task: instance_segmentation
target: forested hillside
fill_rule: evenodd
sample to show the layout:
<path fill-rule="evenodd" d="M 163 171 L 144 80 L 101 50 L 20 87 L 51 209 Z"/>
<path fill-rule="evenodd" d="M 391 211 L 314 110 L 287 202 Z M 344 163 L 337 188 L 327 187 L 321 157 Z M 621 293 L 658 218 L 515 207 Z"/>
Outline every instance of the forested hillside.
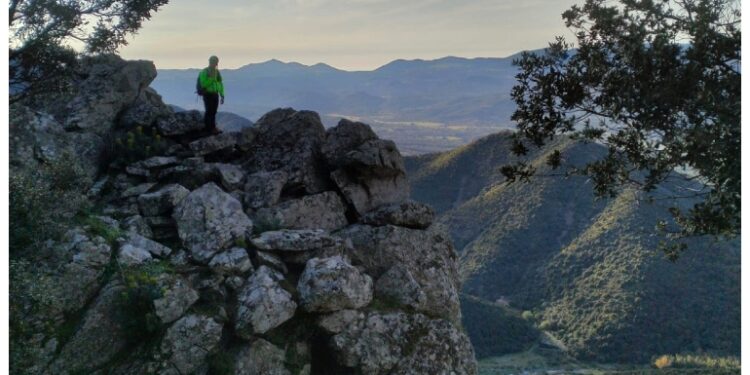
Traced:
<path fill-rule="evenodd" d="M 719 241 L 709 238 L 695 238 L 677 262 L 670 262 L 657 247 L 662 237 L 654 230 L 658 220 L 668 218 L 669 196 L 679 195 L 687 181 L 679 178 L 659 187 L 652 200 L 633 191 L 623 191 L 613 199 L 595 199 L 589 182 L 583 177 L 565 177 L 545 166 L 545 154 L 555 148 L 561 149 L 564 163 L 580 166 L 605 151 L 600 146 L 560 138 L 542 150 L 532 150 L 527 161 L 540 168 L 541 175 L 528 182 L 504 183 L 499 167 L 513 159 L 509 150 L 510 133 L 497 133 L 450 152 L 407 158 L 413 198 L 432 205 L 440 215 L 439 222 L 447 226 L 460 254 L 464 292 L 488 300 L 506 299 L 513 308 L 532 311 L 539 327 L 560 337 L 573 354 L 580 358 L 603 361 L 642 362 L 662 353 L 701 352 L 738 355 L 740 338 L 740 271 L 739 240 Z"/>

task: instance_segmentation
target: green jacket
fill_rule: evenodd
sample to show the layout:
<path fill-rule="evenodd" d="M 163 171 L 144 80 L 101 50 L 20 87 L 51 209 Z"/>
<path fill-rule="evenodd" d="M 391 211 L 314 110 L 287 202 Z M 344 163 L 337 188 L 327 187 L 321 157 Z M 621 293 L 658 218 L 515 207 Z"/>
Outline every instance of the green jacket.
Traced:
<path fill-rule="evenodd" d="M 216 75 L 208 75 L 209 68 L 204 68 L 200 73 L 198 79 L 198 83 L 204 92 L 211 94 L 218 93 L 222 97 L 224 97 L 224 89 L 222 79 L 220 72 L 216 69 Z"/>

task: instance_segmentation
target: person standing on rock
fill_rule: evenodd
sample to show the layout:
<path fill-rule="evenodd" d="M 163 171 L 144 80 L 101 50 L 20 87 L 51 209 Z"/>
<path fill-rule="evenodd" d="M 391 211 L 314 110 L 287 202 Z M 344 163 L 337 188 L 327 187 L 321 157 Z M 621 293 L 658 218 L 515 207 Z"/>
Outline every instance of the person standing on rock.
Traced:
<path fill-rule="evenodd" d="M 218 69 L 218 64 L 219 60 L 217 56 L 211 56 L 209 59 L 209 66 L 205 68 L 199 73 L 197 85 L 197 91 L 199 95 L 203 96 L 205 111 L 204 118 L 205 130 L 213 134 L 218 134 L 222 132 L 216 126 L 216 114 L 218 109 L 219 103 L 224 104 L 224 90 L 222 77 Z"/>

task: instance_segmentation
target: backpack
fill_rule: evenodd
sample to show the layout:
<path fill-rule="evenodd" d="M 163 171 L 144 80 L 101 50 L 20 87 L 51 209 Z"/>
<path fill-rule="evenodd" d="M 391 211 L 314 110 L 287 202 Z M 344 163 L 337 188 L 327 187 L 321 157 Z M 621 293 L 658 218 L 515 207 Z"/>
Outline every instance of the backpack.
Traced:
<path fill-rule="evenodd" d="M 199 96 L 203 96 L 205 93 L 205 91 L 201 85 L 200 80 L 200 74 L 197 79 L 196 86 L 196 92 Z"/>

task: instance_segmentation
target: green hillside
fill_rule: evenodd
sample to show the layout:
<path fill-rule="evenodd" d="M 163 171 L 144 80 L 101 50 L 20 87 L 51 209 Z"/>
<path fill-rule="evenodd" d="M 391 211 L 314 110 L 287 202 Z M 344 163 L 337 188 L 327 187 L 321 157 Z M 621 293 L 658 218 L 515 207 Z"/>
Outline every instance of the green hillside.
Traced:
<path fill-rule="evenodd" d="M 490 301 L 504 299 L 517 309 L 533 311 L 540 329 L 552 332 L 561 339 L 573 355 L 580 359 L 613 362 L 649 362 L 655 355 L 673 353 L 712 353 L 732 356 L 740 352 L 740 283 L 739 240 L 718 242 L 710 238 L 695 239 L 685 254 L 675 263 L 668 261 L 656 247 L 660 238 L 654 231 L 657 220 L 669 217 L 666 209 L 671 203 L 666 197 L 675 193 L 686 182 L 678 180 L 663 185 L 655 194 L 656 200 L 650 203 L 635 191 L 624 191 L 614 199 L 596 200 L 586 179 L 582 177 L 564 177 L 545 168 L 544 155 L 554 149 L 561 149 L 565 163 L 580 165 L 601 155 L 603 148 L 561 138 L 546 148 L 529 155 L 528 162 L 538 166 L 543 175 L 527 183 L 504 184 L 498 168 L 512 159 L 509 150 L 509 133 L 498 133 L 453 151 L 407 159 L 413 199 L 433 205 L 440 214 L 439 222 L 447 226 L 461 256 L 461 273 L 464 280 L 464 292 Z"/>

